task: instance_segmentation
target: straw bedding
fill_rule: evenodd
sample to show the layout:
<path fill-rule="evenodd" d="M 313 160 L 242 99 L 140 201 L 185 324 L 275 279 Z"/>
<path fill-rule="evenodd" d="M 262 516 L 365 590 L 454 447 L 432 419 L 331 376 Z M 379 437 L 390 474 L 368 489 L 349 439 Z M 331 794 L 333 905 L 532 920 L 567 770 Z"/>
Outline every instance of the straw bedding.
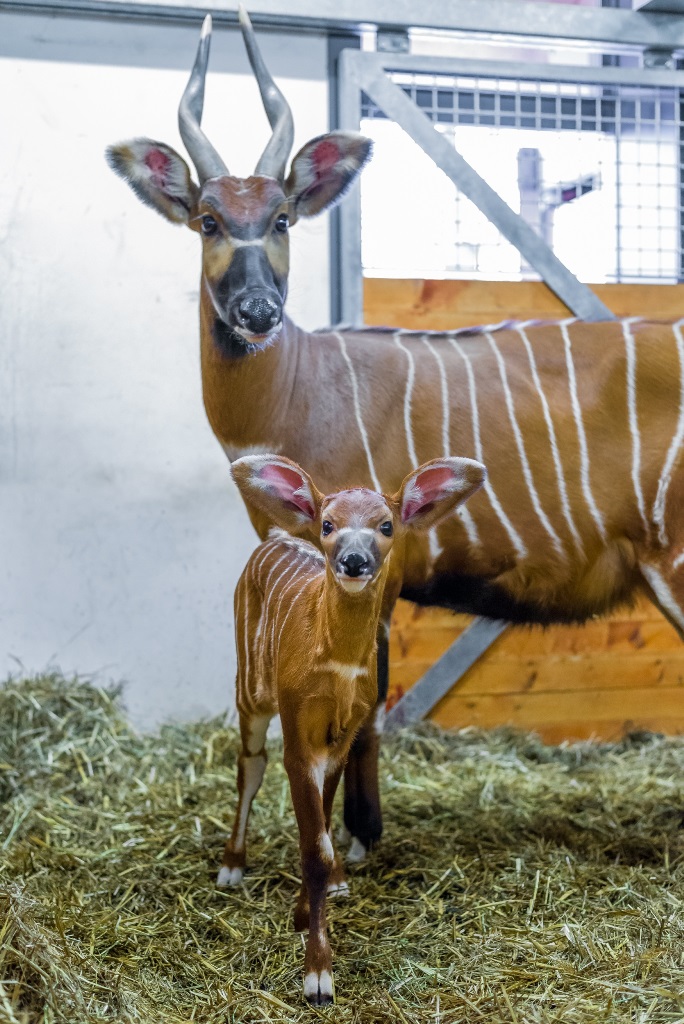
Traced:
<path fill-rule="evenodd" d="M 684 845 L 680 816 L 684 805 L 684 741 L 640 734 L 618 744 L 545 747 L 534 737 L 505 731 L 445 733 L 427 728 L 385 742 L 382 767 L 386 832 L 371 860 L 351 871 L 351 898 L 329 905 L 338 999 L 335 1008 L 308 1008 L 301 997 L 302 941 L 292 930 L 292 910 L 298 886 L 297 833 L 276 743 L 253 814 L 249 873 L 239 891 L 218 891 L 213 882 L 234 806 L 237 733 L 216 720 L 139 736 L 126 722 L 118 693 L 52 676 L 8 683 L 0 692 L 0 1021 L 4 1024 L 43 1022 L 284 1022 L 501 1022 L 583 1022 L 684 1023 Z"/>

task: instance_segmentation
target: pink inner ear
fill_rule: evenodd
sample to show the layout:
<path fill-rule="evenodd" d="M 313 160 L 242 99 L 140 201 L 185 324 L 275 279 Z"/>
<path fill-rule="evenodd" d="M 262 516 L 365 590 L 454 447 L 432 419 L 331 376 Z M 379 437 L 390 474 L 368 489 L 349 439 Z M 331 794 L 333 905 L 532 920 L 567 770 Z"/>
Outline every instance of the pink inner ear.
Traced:
<path fill-rule="evenodd" d="M 422 511 L 428 511 L 435 501 L 445 496 L 448 491 L 447 484 L 453 484 L 454 476 L 454 471 L 446 467 L 433 467 L 414 477 L 412 492 L 405 502 L 402 512 L 402 518 L 405 523 Z"/>
<path fill-rule="evenodd" d="M 267 464 L 260 470 L 259 477 L 268 482 L 270 486 L 286 505 L 294 507 L 312 519 L 315 515 L 315 511 L 311 503 L 304 494 L 294 493 L 306 486 L 304 479 L 295 471 L 287 467 L 274 464 Z"/>
<path fill-rule="evenodd" d="M 145 163 L 152 173 L 156 184 L 161 184 L 165 181 L 170 163 L 170 159 L 168 155 L 157 149 L 150 149 L 145 156 Z"/>
<path fill-rule="evenodd" d="M 312 152 L 310 158 L 314 168 L 317 177 L 323 177 L 328 172 L 334 168 L 340 158 L 340 151 L 337 145 L 333 141 L 326 139 L 318 144 Z"/>

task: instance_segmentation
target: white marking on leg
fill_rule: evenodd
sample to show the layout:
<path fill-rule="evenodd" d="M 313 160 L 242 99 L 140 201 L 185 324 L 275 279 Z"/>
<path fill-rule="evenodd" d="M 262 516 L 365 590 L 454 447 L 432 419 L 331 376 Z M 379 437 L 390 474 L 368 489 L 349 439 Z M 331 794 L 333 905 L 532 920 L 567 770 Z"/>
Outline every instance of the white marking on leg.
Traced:
<path fill-rule="evenodd" d="M 374 720 L 374 729 L 377 735 L 381 735 L 383 733 L 384 729 L 386 714 L 386 708 L 384 704 L 380 704 L 376 709 Z"/>
<path fill-rule="evenodd" d="M 350 863 L 358 863 L 364 860 L 367 855 L 367 850 L 366 848 L 357 837 L 353 837 L 346 858 Z"/>
<path fill-rule="evenodd" d="M 349 897 L 349 887 L 347 881 L 342 881 L 338 883 L 331 883 L 328 885 L 327 894 L 331 897 Z"/>
<path fill-rule="evenodd" d="M 532 347 L 525 332 L 527 324 L 515 325 L 526 348 L 534 383 L 540 399 L 549 437 L 564 517 L 572 535 L 576 547 L 580 555 L 584 558 L 584 550 L 581 538 L 573 518 L 569 502 L 566 484 L 554 427 L 548 403 L 540 380 Z"/>
<path fill-rule="evenodd" d="M 508 415 L 516 442 L 526 484 L 536 513 L 541 523 L 552 541 L 560 557 L 565 558 L 566 554 L 561 541 L 542 507 L 532 474 L 525 448 L 524 441 L 516 416 L 514 402 L 510 388 L 504 359 L 491 333 L 486 333 L 487 339 L 496 359 L 503 388 Z"/>
<path fill-rule="evenodd" d="M 355 414 L 367 459 L 369 471 L 374 487 L 377 491 L 383 491 L 375 470 L 374 463 L 365 426 L 363 421 L 359 397 L 358 384 L 353 364 L 348 354 L 346 344 L 342 335 L 338 332 L 334 332 L 339 344 L 342 356 L 348 368 L 351 382 Z"/>
<path fill-rule="evenodd" d="M 354 682 L 359 677 L 368 675 L 368 667 L 355 664 L 344 663 L 334 660 L 330 660 L 316 667 L 318 671 L 330 672 L 336 675 L 344 678 L 350 682 Z"/>
<path fill-rule="evenodd" d="M 313 971 L 308 973 L 305 977 L 304 982 L 304 993 L 306 998 L 314 997 L 319 994 L 328 997 L 333 997 L 332 977 L 329 971 L 323 970 L 318 974 Z"/>
<path fill-rule="evenodd" d="M 246 828 L 252 801 L 261 784 L 266 766 L 266 759 L 262 754 L 244 758 L 243 764 L 244 782 L 239 820 L 236 828 L 233 848 L 236 853 L 244 849 Z"/>
<path fill-rule="evenodd" d="M 345 824 L 341 824 L 338 830 L 337 835 L 338 844 L 345 845 L 349 843 L 352 837 L 350 832 Z"/>
<path fill-rule="evenodd" d="M 644 564 L 640 564 L 640 570 L 648 582 L 663 608 L 667 610 L 673 619 L 677 624 L 680 630 L 684 631 L 684 612 L 676 600 L 662 575 L 652 566 Z"/>
<path fill-rule="evenodd" d="M 581 461 L 581 476 L 582 488 L 585 500 L 594 520 L 601 538 L 604 542 L 608 539 L 603 518 L 596 505 L 590 485 L 589 460 L 586 436 L 579 399 L 570 338 L 567 329 L 568 325 L 575 322 L 575 318 L 558 323 L 564 341 L 569 388 L 572 408 L 577 430 Z"/>
<path fill-rule="evenodd" d="M 319 838 L 319 847 L 321 858 L 330 864 L 334 859 L 334 851 L 331 839 L 327 832 L 324 832 Z"/>
<path fill-rule="evenodd" d="M 676 341 L 680 365 L 680 396 L 678 420 L 674 436 L 670 446 L 660 478 L 653 510 L 653 518 L 659 529 L 658 534 L 659 540 L 664 546 L 667 542 L 667 535 L 665 527 L 665 510 L 667 494 L 675 461 L 684 443 L 684 342 L 682 338 L 681 327 L 684 321 L 680 319 L 672 328 Z"/>
<path fill-rule="evenodd" d="M 408 361 L 407 375 L 404 399 L 404 422 L 408 453 L 413 469 L 418 468 L 418 462 L 414 442 L 411 419 L 412 417 L 412 394 L 415 376 L 415 365 L 412 353 L 408 348 L 404 346 L 400 340 L 399 333 L 394 334 L 394 341 L 398 348 L 404 352 Z"/>
<path fill-rule="evenodd" d="M 229 868 L 223 865 L 218 873 L 216 885 L 220 888 L 233 887 L 238 885 L 242 881 L 244 873 L 241 867 Z"/>
<path fill-rule="evenodd" d="M 323 793 L 323 788 L 328 766 L 328 759 L 325 757 L 319 757 L 310 767 L 310 773 L 313 780 L 318 789 L 321 797 Z"/>
<path fill-rule="evenodd" d="M 629 318 L 621 321 L 626 353 L 626 375 L 628 418 L 629 426 L 632 439 L 632 478 L 639 511 L 644 529 L 648 536 L 649 530 L 640 478 L 641 441 L 638 423 L 636 400 L 636 354 L 634 338 L 631 329 L 631 325 L 637 318 Z"/>
<path fill-rule="evenodd" d="M 460 355 L 465 365 L 470 397 L 475 451 L 477 460 L 481 462 L 484 461 L 481 441 L 475 376 L 469 359 L 459 342 L 454 338 L 448 338 L 450 343 Z M 493 489 L 489 477 L 487 477 L 484 484 L 484 489 L 488 496 L 493 509 L 509 537 L 519 559 L 527 558 L 527 550 L 520 536 L 503 509 Z"/>

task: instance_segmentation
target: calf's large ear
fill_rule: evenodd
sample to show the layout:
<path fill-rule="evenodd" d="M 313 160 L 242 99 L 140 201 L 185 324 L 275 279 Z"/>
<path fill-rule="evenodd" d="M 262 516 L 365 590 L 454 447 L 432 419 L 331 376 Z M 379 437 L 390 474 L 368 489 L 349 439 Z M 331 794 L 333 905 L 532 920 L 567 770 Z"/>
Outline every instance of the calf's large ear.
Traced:
<path fill-rule="evenodd" d="M 164 217 L 174 223 L 188 223 L 190 214 L 199 193 L 198 187 L 191 178 L 190 170 L 184 159 L 168 145 L 145 138 L 138 138 L 107 147 L 106 154 L 107 162 L 114 172 L 123 178 L 142 202 L 154 208 Z"/>
<path fill-rule="evenodd" d="M 242 457 L 231 464 L 231 473 L 247 506 L 265 514 L 273 524 L 295 535 L 306 533 L 318 517 L 323 496 L 316 488 L 311 479 L 298 464 L 286 458 L 275 455 L 259 455 Z"/>
<path fill-rule="evenodd" d="M 315 216 L 336 203 L 341 199 L 358 175 L 371 155 L 372 141 L 353 132 L 335 131 L 310 140 L 294 157 L 285 186 L 285 191 L 292 204 L 292 223 L 300 216 L 308 217 Z"/>
<path fill-rule="evenodd" d="M 406 477 L 400 490 L 393 498 L 400 506 L 402 522 L 408 527 L 421 530 L 429 529 L 456 509 L 484 484 L 486 477 L 486 469 L 481 463 L 465 458 L 449 457 L 430 461 L 421 466 Z"/>

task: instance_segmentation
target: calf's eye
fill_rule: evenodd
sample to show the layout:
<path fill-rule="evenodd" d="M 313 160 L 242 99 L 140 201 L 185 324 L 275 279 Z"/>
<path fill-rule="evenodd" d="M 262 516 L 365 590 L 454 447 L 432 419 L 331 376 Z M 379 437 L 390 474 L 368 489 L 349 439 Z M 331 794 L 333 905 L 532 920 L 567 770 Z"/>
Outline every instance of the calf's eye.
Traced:
<path fill-rule="evenodd" d="M 287 232 L 289 224 L 289 220 L 287 214 L 280 214 L 277 218 L 274 226 L 276 231 L 282 233 Z"/>
<path fill-rule="evenodd" d="M 333 524 L 327 520 L 323 520 L 322 527 L 321 531 L 323 536 L 328 536 L 333 530 Z"/>
<path fill-rule="evenodd" d="M 391 521 L 386 521 L 380 525 L 380 532 L 387 537 L 392 536 L 393 532 L 393 527 Z"/>
<path fill-rule="evenodd" d="M 201 225 L 202 233 L 206 236 L 214 235 L 217 231 L 218 227 L 217 221 L 212 217 L 208 215 L 202 216 Z"/>

